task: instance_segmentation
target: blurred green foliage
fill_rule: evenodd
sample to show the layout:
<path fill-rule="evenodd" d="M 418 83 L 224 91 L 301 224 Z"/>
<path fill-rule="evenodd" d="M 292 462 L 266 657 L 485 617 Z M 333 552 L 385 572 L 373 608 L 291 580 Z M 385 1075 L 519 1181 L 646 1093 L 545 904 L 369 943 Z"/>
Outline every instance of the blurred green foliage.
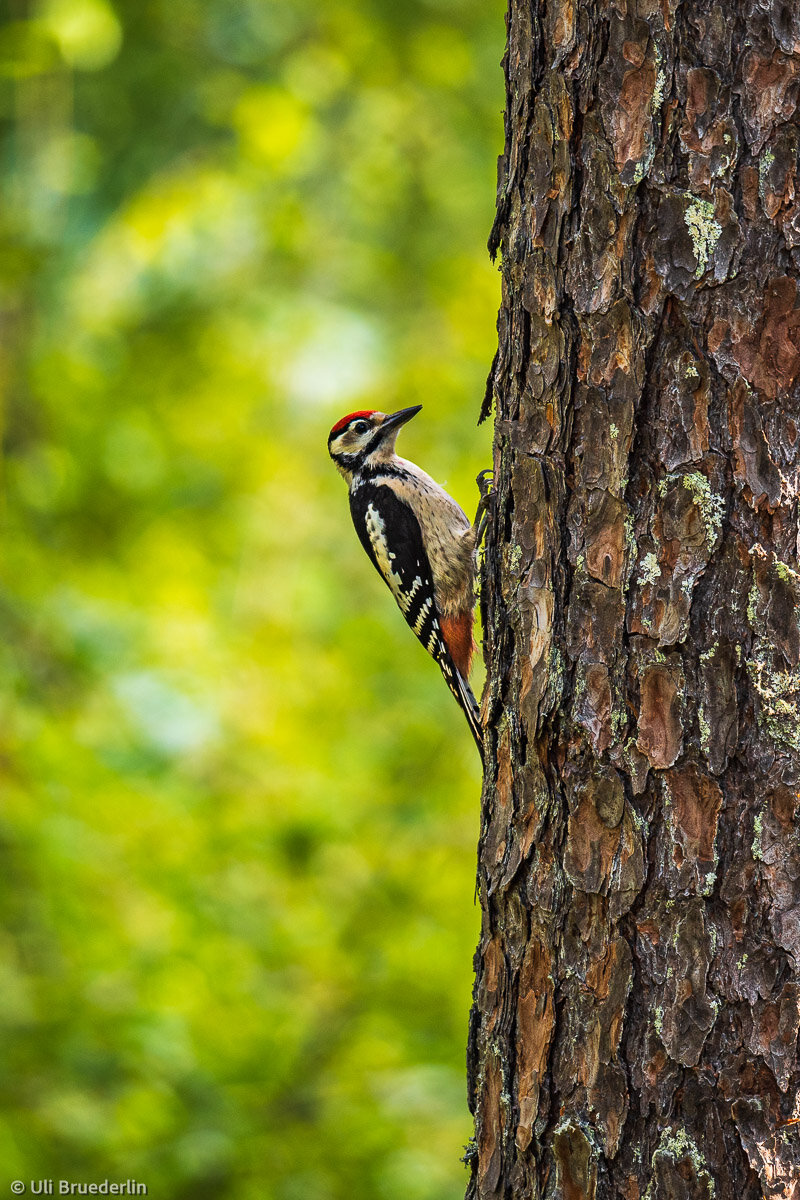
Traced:
<path fill-rule="evenodd" d="M 465 1103 L 464 1053 L 477 915 L 472 899 L 480 771 L 467 727 L 434 666 L 413 640 L 350 528 L 345 489 L 326 457 L 325 438 L 332 421 L 354 407 L 426 406 L 401 443 L 472 510 L 475 473 L 489 462 L 488 433 L 474 424 L 495 341 L 498 277 L 485 255 L 501 136 L 503 6 L 468 0 L 8 0 L 0 30 L 0 368 L 6 444 L 0 663 L 3 684 L 0 987 L 4 1069 L 0 1081 L 0 1189 L 12 1178 L 139 1179 L 153 1196 L 257 1200 L 441 1200 L 463 1194 L 462 1147 L 471 1130 Z"/>

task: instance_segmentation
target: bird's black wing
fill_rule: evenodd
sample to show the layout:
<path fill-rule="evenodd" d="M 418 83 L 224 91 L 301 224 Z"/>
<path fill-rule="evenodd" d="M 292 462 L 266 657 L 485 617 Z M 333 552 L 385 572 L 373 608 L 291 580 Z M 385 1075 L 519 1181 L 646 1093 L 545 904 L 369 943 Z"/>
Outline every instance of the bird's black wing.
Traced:
<path fill-rule="evenodd" d="M 390 589 L 408 624 L 418 639 L 437 662 L 448 686 L 465 713 L 478 747 L 482 747 L 482 734 L 477 703 L 468 683 L 456 668 L 443 637 L 435 596 L 432 571 L 417 518 L 408 504 L 387 484 L 368 481 L 351 493 L 350 502 L 353 522 L 364 549 Z"/>

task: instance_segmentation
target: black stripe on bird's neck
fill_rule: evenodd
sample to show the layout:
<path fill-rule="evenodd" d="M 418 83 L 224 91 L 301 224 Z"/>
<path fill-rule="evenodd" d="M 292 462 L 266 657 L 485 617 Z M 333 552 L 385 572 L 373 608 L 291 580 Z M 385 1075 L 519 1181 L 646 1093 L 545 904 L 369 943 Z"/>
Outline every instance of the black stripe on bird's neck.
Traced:
<path fill-rule="evenodd" d="M 378 478 L 393 478 L 407 480 L 413 476 L 408 468 L 403 465 L 398 461 L 387 460 L 372 464 L 366 463 L 357 470 L 355 484 L 357 486 L 363 483 L 371 482 Z"/>

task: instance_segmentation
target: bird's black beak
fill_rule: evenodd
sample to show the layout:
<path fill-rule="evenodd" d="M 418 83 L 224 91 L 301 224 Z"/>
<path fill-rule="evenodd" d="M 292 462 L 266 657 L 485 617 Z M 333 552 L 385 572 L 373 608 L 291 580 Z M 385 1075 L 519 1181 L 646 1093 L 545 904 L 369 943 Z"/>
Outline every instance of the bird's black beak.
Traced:
<path fill-rule="evenodd" d="M 417 405 L 406 408 L 388 416 L 382 424 L 381 429 L 381 433 L 388 433 L 389 431 L 398 429 L 416 415 L 421 409 L 423 405 Z"/>

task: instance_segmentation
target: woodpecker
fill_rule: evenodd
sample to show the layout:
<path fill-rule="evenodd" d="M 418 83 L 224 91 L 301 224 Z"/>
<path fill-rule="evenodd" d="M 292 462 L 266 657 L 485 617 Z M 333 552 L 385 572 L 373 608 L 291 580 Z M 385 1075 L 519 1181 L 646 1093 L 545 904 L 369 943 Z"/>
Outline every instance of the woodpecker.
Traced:
<path fill-rule="evenodd" d="M 474 584 L 477 547 L 483 527 L 481 520 L 486 501 L 484 490 L 474 526 L 457 503 L 424 470 L 395 454 L 395 443 L 400 428 L 421 410 L 420 404 L 391 414 L 370 410 L 351 412 L 336 423 L 330 431 L 327 450 L 348 485 L 351 516 L 364 550 L 389 587 L 410 628 L 439 665 L 446 682 L 464 712 L 479 751 L 482 747 L 482 731 L 478 706 L 468 681 L 475 645 L 473 635 Z"/>

